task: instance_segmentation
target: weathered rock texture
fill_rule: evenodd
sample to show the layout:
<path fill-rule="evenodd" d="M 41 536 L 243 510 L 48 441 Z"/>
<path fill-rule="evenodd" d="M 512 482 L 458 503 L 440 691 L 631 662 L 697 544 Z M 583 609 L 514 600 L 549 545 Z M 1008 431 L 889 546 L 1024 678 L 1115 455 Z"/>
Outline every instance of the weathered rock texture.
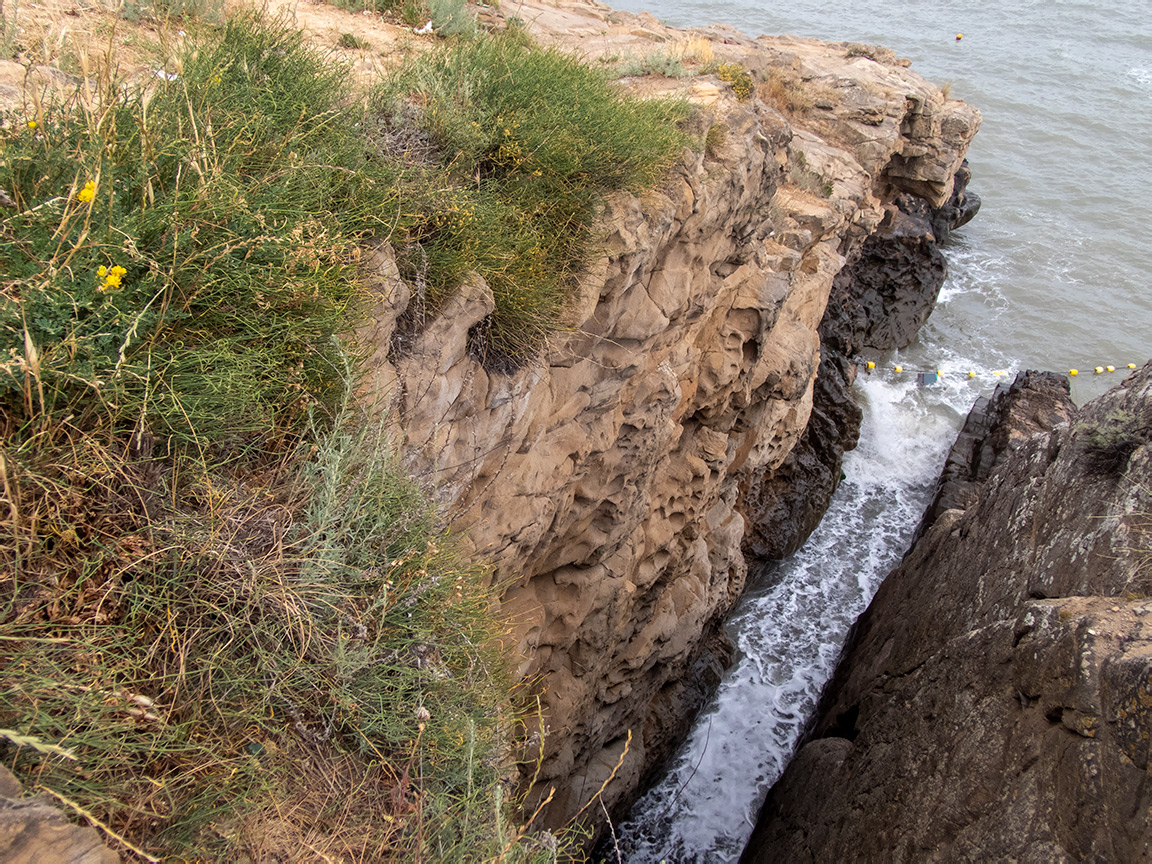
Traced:
<path fill-rule="evenodd" d="M 850 249 L 847 262 L 837 275 L 819 329 L 822 357 L 813 396 L 812 416 L 801 438 L 779 467 L 765 467 L 751 473 L 742 504 L 751 523 L 746 546 L 757 558 L 780 559 L 797 550 L 819 523 L 839 483 L 844 452 L 856 447 L 862 415 L 850 392 L 856 370 L 850 359 L 862 350 L 884 351 L 909 346 L 933 309 L 946 274 L 946 264 L 937 243 L 976 215 L 980 200 L 965 190 L 971 174 L 964 163 L 957 172 L 951 198 L 938 208 L 910 194 L 900 194 L 886 212 L 884 221 L 863 243 Z"/>
<path fill-rule="evenodd" d="M 0 764 L 0 860 L 6 864 L 119 864 L 120 856 L 106 846 L 95 829 L 71 824 L 46 794 L 25 799 L 19 783 L 5 767 Z"/>
<path fill-rule="evenodd" d="M 913 544 L 948 510 L 964 510 L 978 500 L 980 491 L 994 469 L 1008 453 L 1036 435 L 1070 421 L 1075 409 L 1069 397 L 1068 379 L 1063 376 L 1047 372 L 1026 371 L 1018 374 L 1011 386 L 1000 384 L 990 398 L 979 397 L 974 404 L 945 461 L 932 502 L 927 508 L 914 538 Z"/>
<path fill-rule="evenodd" d="M 992 406 L 999 419 L 984 440 L 961 440 L 953 454 L 967 453 L 967 470 L 955 459 L 938 501 L 950 504 L 882 586 L 858 625 L 821 706 L 813 734 L 770 794 L 744 861 L 1141 861 L 1150 859 L 1152 791 L 1149 756 L 1152 731 L 1152 363 L 1064 423 L 1070 409 L 1065 390 L 1039 375 Z"/>
<path fill-rule="evenodd" d="M 642 198 L 615 198 L 603 213 L 603 253 L 572 297 L 568 330 L 553 338 L 534 362 L 511 374 L 492 373 L 468 353 L 468 331 L 493 311 L 491 292 L 474 280 L 401 352 L 385 353 L 410 296 L 384 247 L 373 262 L 382 304 L 374 328 L 364 336 L 378 345 L 376 391 L 391 400 L 403 454 L 412 471 L 430 482 L 456 530 L 477 553 L 496 563 L 524 677 L 538 683 L 543 713 L 520 754 L 531 767 L 541 757 L 539 795 L 555 786 L 555 797 L 536 825 L 561 825 L 584 805 L 618 764 L 630 730 L 632 744 L 605 796 L 609 808 L 627 799 L 688 723 L 708 675 L 725 658 L 717 624 L 744 588 L 747 568 L 742 550 L 748 524 L 740 499 L 752 475 L 779 467 L 808 425 L 821 346 L 817 332 L 835 277 L 880 225 L 896 220 L 900 195 L 921 195 L 932 208 L 945 204 L 980 115 L 888 58 L 848 57 L 847 45 L 788 39 L 749 39 L 726 28 L 708 28 L 718 58 L 737 61 L 761 79 L 784 65 L 826 96 L 792 120 L 758 99 L 742 102 L 716 77 L 633 80 L 640 92 L 684 92 L 696 107 L 696 130 L 724 127 L 707 154 L 688 151 L 657 190 Z M 526 2 L 515 10 L 541 41 L 577 47 L 583 54 L 644 52 L 684 37 L 647 16 L 618 13 L 593 2 L 553 6 Z"/>

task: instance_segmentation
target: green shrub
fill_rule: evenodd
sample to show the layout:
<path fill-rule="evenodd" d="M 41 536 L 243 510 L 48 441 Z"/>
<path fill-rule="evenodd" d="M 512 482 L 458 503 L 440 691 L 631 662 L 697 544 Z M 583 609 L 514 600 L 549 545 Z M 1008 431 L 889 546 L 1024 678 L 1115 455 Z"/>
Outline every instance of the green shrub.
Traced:
<path fill-rule="evenodd" d="M 442 303 L 467 272 L 478 272 L 494 291 L 497 305 L 479 349 L 491 360 L 515 362 L 536 348 L 542 336 L 556 327 L 574 279 L 592 252 L 592 225 L 604 196 L 618 190 L 643 191 L 682 151 L 688 141 L 675 125 L 688 114 L 683 101 L 630 99 L 614 90 L 602 76 L 561 51 L 532 49 L 516 37 L 494 37 L 429 52 L 399 70 L 376 100 L 381 116 L 404 117 L 401 106 L 411 102 L 420 105 L 419 121 L 436 146 L 418 185 L 424 196 L 414 209 L 421 215 L 402 224 L 397 242 L 403 272 L 412 281 L 426 283 L 429 303 Z"/>
<path fill-rule="evenodd" d="M 469 8 L 466 0 L 428 0 L 429 15 L 435 29 L 439 35 L 450 37 L 454 36 L 468 38 L 474 38 L 478 31 L 475 16 Z"/>
<path fill-rule="evenodd" d="M 371 43 L 349 32 L 345 32 L 337 39 L 337 47 L 353 50 L 362 50 L 371 48 Z"/>
<path fill-rule="evenodd" d="M 558 325 L 574 278 L 594 250 L 593 223 L 605 194 L 644 190 L 682 150 L 683 102 L 628 100 L 572 57 L 534 49 L 519 33 L 434 50 L 402 69 L 371 101 L 349 100 L 348 72 L 281 23 L 243 17 L 192 38 L 169 75 L 134 89 L 105 74 L 92 93 L 8 117 L 0 130 L 0 186 L 6 194 L 0 241 L 0 482 L 7 508 L 0 534 L 0 754 L 30 786 L 42 786 L 151 854 L 171 859 L 291 859 L 306 845 L 336 860 L 554 860 L 555 838 L 534 840 L 513 827 L 498 775 L 507 732 L 496 721 L 511 699 L 485 572 L 462 564 L 436 529 L 436 515 L 390 455 L 379 426 L 350 405 L 357 374 L 340 337 L 356 330 L 365 302 L 358 269 L 362 245 L 390 239 L 414 287 L 435 307 L 472 271 L 491 284 L 498 306 L 476 347 L 498 361 L 519 361 Z M 69 748 L 78 761 L 63 761 L 51 748 Z"/>
<path fill-rule="evenodd" d="M 476 860 L 495 856 L 496 835 L 511 814 L 493 798 L 502 733 L 496 721 L 511 688 L 483 572 L 460 565 L 424 497 L 390 456 L 375 422 L 345 405 L 330 432 L 316 430 L 314 456 L 269 470 L 258 485 L 221 465 L 183 475 L 151 459 L 127 465 L 89 439 L 70 454 L 68 475 L 60 476 L 29 450 L 8 461 L 5 478 L 25 504 L 35 483 L 56 483 L 84 497 L 58 496 L 45 535 L 57 538 L 51 554 L 24 560 L 24 590 L 13 584 L 0 623 L 0 727 L 69 748 L 76 761 L 10 740 L 3 760 L 28 782 L 64 797 L 146 850 L 167 859 L 294 858 L 302 841 L 339 859 L 354 852 L 371 860 L 411 860 L 417 848 L 443 850 L 437 860 Z M 57 587 L 27 591 L 42 567 L 58 576 Z M 23 539 L 8 522 L 0 546 L 10 555 Z M 286 832 L 281 813 L 295 813 L 299 824 Z M 516 846 L 509 860 L 526 860 L 529 852 Z"/>
<path fill-rule="evenodd" d="M 35 116 L 9 115 L 0 133 L 0 183 L 13 205 L 0 212 L 0 486 L 6 500 L 0 530 L 0 753 L 29 787 L 43 787 L 154 856 L 172 860 L 290 860 L 307 846 L 334 860 L 528 860 L 541 850 L 513 826 L 497 777 L 507 731 L 496 723 L 510 692 L 486 572 L 461 563 L 437 528 L 437 515 L 388 452 L 380 422 L 350 405 L 357 375 L 339 336 L 354 330 L 364 298 L 357 271 L 361 241 L 412 238 L 473 194 L 458 174 L 396 156 L 384 117 L 348 100 L 347 73 L 281 24 L 242 18 L 194 38 L 170 77 L 136 90 L 106 76 L 88 96 L 45 106 Z"/>
<path fill-rule="evenodd" d="M 616 67 L 616 72 L 620 77 L 631 76 L 656 75 L 671 78 L 681 78 L 690 74 L 684 65 L 682 56 L 677 55 L 660 50 L 656 50 L 647 54 L 640 58 L 630 58 L 619 63 Z"/>
<path fill-rule="evenodd" d="M 98 415 L 203 442 L 291 425 L 311 404 L 331 405 L 340 388 L 333 336 L 347 329 L 355 296 L 355 238 L 387 231 L 397 208 L 395 170 L 377 159 L 358 131 L 362 119 L 355 110 L 340 108 L 345 72 L 302 43 L 300 33 L 241 19 L 187 53 L 179 75 L 147 94 L 104 81 L 101 105 L 90 110 L 81 99 L 47 108 L 31 130 L 23 117 L 6 129 L 0 183 L 17 205 L 0 236 L 0 266 L 10 279 L 0 295 L 0 402 L 10 413 L 73 414 L 82 428 Z"/>

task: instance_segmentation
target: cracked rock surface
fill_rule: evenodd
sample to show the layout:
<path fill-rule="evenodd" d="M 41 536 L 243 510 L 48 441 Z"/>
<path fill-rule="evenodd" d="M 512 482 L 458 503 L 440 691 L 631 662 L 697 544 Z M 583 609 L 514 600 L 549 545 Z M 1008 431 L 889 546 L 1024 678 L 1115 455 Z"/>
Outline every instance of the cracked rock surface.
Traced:
<path fill-rule="evenodd" d="M 49 796 L 23 797 L 21 785 L 4 766 L 0 765 L 0 860 L 6 864 L 119 864 L 120 856 L 104 845 L 101 837 L 94 828 L 75 825 L 68 821 Z"/>
<path fill-rule="evenodd" d="M 1152 388 L 1152 363 L 1076 413 L 1052 377 L 1026 372 L 1012 389 L 974 412 L 997 415 L 986 435 L 957 443 L 937 501 L 950 503 L 882 586 L 859 623 L 823 699 L 813 733 L 770 794 L 743 861 L 1149 861 L 1152 797 L 1149 751 L 1152 730 Z"/>

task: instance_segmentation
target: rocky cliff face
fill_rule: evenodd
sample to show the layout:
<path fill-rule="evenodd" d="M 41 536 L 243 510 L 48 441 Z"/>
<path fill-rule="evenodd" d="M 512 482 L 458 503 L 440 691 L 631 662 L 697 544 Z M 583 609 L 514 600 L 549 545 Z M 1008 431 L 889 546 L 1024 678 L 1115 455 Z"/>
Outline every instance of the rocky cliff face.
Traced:
<path fill-rule="evenodd" d="M 744 861 L 922 860 L 1148 861 L 1152 806 L 1149 757 L 1152 734 L 1152 469 L 1152 363 L 1103 397 L 1073 413 L 1064 381 L 1031 373 L 988 405 L 977 406 L 949 460 L 926 532 L 880 589 L 859 623 L 822 703 L 813 735 L 771 792 Z"/>
<path fill-rule="evenodd" d="M 628 798 L 683 728 L 726 650 L 717 625 L 744 587 L 747 570 L 742 549 L 752 520 L 770 534 L 773 528 L 743 504 L 752 481 L 779 468 L 809 424 L 822 346 L 817 332 L 838 273 L 864 253 L 870 238 L 899 219 L 904 195 L 937 209 L 953 199 L 953 180 L 980 119 L 974 108 L 950 99 L 883 50 L 787 39 L 752 39 L 718 26 L 705 31 L 719 59 L 734 61 L 765 82 L 779 69 L 813 97 L 790 118 L 757 97 L 743 102 L 718 78 L 632 80 L 641 92 L 683 92 L 695 107 L 694 128 L 712 142 L 705 152 L 687 152 L 658 189 L 641 199 L 620 196 L 605 208 L 603 252 L 573 295 L 567 330 L 554 337 L 533 362 L 513 373 L 493 373 L 467 352 L 467 336 L 494 308 L 487 285 L 471 282 L 402 352 L 388 348 L 410 295 L 383 247 L 371 264 L 381 301 L 375 326 L 364 337 L 377 346 L 375 390 L 390 403 L 404 459 L 415 474 L 429 481 L 463 542 L 496 565 L 522 674 L 540 696 L 519 754 L 539 774 L 538 793 L 556 792 L 537 824 L 562 825 L 616 772 L 605 793 L 608 807 Z M 577 47 L 584 53 L 644 51 L 685 37 L 648 17 L 627 15 L 592 2 L 555 6 L 526 3 L 516 11 L 541 41 Z M 842 394 L 849 371 L 843 359 L 824 360 L 844 368 L 832 387 Z"/>

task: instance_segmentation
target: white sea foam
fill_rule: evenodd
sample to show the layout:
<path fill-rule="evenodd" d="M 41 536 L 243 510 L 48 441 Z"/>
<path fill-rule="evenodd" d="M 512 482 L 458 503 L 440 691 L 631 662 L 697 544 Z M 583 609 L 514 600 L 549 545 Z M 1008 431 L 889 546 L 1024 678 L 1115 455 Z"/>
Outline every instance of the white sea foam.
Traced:
<path fill-rule="evenodd" d="M 798 553 L 760 575 L 767 587 L 751 589 L 728 624 L 739 648 L 737 660 L 681 750 L 666 778 L 638 803 L 629 821 L 616 829 L 627 862 L 729 862 L 738 859 L 767 790 L 780 775 L 834 665 L 843 639 L 884 576 L 898 561 L 926 503 L 935 476 L 961 416 L 974 394 L 967 382 L 919 388 L 912 376 L 877 372 L 857 383 L 865 419 L 858 448 L 846 455 L 845 477 L 822 524 Z M 981 367 L 985 380 L 992 370 Z"/>
<path fill-rule="evenodd" d="M 1128 70 L 1128 76 L 1136 81 L 1140 86 L 1152 88 L 1152 69 L 1136 67 Z"/>

